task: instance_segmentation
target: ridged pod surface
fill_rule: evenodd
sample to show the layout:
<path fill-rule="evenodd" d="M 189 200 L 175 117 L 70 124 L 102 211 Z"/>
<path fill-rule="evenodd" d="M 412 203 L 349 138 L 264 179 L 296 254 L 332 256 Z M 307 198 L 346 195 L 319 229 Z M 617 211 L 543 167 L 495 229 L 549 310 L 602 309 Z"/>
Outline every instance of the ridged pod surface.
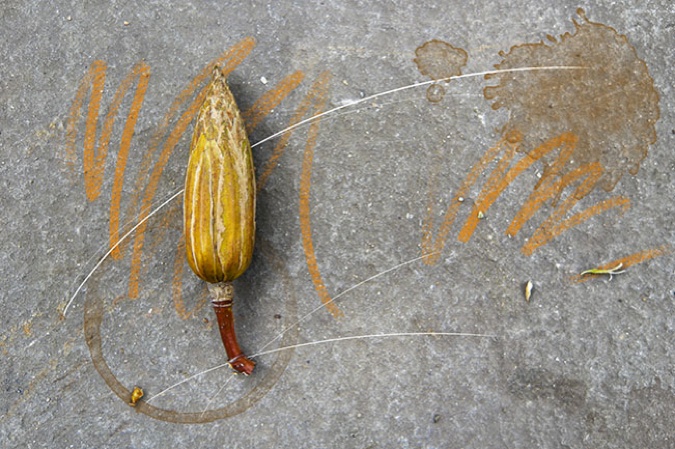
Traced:
<path fill-rule="evenodd" d="M 241 275 L 250 264 L 254 247 L 255 221 L 255 174 L 250 145 L 241 115 L 223 74 L 216 66 L 204 103 L 199 112 L 192 140 L 186 178 L 184 198 L 184 229 L 188 263 L 197 276 L 210 283 L 232 281 Z"/>

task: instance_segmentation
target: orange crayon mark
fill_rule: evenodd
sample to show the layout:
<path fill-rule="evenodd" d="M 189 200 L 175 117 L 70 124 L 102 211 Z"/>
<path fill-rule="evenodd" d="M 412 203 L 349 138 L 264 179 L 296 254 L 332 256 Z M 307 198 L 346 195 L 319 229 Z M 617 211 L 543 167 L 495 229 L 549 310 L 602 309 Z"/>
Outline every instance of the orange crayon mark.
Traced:
<path fill-rule="evenodd" d="M 623 270 L 629 267 L 652 259 L 658 257 L 666 255 L 672 252 L 672 247 L 669 245 L 662 245 L 662 246 L 634 253 L 619 259 L 613 260 L 596 268 L 603 270 L 608 270 L 621 265 L 621 269 Z M 575 283 L 585 282 L 600 275 L 576 275 L 571 277 L 571 281 Z"/>
<path fill-rule="evenodd" d="M 110 213 L 110 244 L 112 248 L 119 239 L 119 205 L 125 169 L 132 137 L 149 82 L 150 68 L 143 62 L 138 63 L 119 85 L 105 118 L 97 148 L 96 143 L 96 131 L 106 74 L 106 64 L 101 61 L 95 61 L 81 82 L 70 112 L 67 126 L 66 149 L 66 161 L 73 171 L 77 157 L 76 148 L 78 116 L 83 106 L 86 93 L 91 89 L 91 97 L 88 107 L 85 128 L 83 158 L 84 186 L 88 201 L 95 201 L 101 192 L 107 154 L 114 124 L 121 104 L 133 82 L 137 79 L 137 86 L 123 130 L 114 176 Z M 113 258 L 119 258 L 121 254 L 117 247 L 111 254 Z"/>
<path fill-rule="evenodd" d="M 423 227 L 422 248 L 423 254 L 440 253 L 424 259 L 426 264 L 432 265 L 437 262 L 444 247 L 451 227 L 461 204 L 459 198 L 467 195 L 470 189 L 477 181 L 483 170 L 502 153 L 501 157 L 485 183 L 463 227 L 458 234 L 458 240 L 464 243 L 468 242 L 476 229 L 480 219 L 512 182 L 523 172 L 555 150 L 560 149 L 554 163 L 546 167 L 544 175 L 534 187 L 533 192 L 518 212 L 505 233 L 513 237 L 545 202 L 550 200 L 555 204 L 565 188 L 580 179 L 584 179 L 573 193 L 561 203 L 523 246 L 521 250 L 525 255 L 531 255 L 535 250 L 566 231 L 596 215 L 617 207 L 625 211 L 631 204 L 627 198 L 619 196 L 605 200 L 578 213 L 567 219 L 563 219 L 576 203 L 590 193 L 603 175 L 603 168 L 599 162 L 589 163 L 568 172 L 567 165 L 575 150 L 578 138 L 573 133 L 564 133 L 547 141 L 512 164 L 523 138 L 521 134 L 512 130 L 492 148 L 488 149 L 482 158 L 476 163 L 460 186 L 448 209 L 435 241 L 432 240 L 433 208 L 430 202 Z"/>
<path fill-rule="evenodd" d="M 509 147 L 515 145 L 522 139 L 515 131 L 502 138 L 494 147 L 487 150 L 483 156 L 472 168 L 459 187 L 450 204 L 440 225 L 436 239 L 433 239 L 433 199 L 431 194 L 429 197 L 429 203 L 427 207 L 427 214 L 424 220 L 422 230 L 422 254 L 425 255 L 424 263 L 428 265 L 433 265 L 438 262 L 459 209 L 462 204 L 460 198 L 468 196 L 470 188 L 474 185 L 487 165 L 497 157 L 504 147 Z"/>
<path fill-rule="evenodd" d="M 79 115 L 84 104 L 85 97 L 88 91 L 91 90 L 91 96 L 88 107 L 84 140 L 84 153 L 83 157 L 85 192 L 88 200 L 92 201 L 98 197 L 102 181 L 103 165 L 107 152 L 107 144 L 101 145 L 95 157 L 96 133 L 96 127 L 105 80 L 106 64 L 102 61 L 94 61 L 89 70 L 81 82 L 70 110 L 68 121 L 66 125 L 66 142 L 65 146 L 66 160 L 74 174 L 74 168 L 77 161 L 76 143 L 77 135 L 77 124 Z"/>
<path fill-rule="evenodd" d="M 318 265 L 312 237 L 310 213 L 310 196 L 312 167 L 315 147 L 317 143 L 320 119 L 311 122 L 308 132 L 307 142 L 305 148 L 300 182 L 299 203 L 299 215 L 303 246 L 309 272 L 321 301 L 335 318 L 343 317 L 343 313 L 333 302 L 322 279 Z M 308 94 L 300 105 L 291 122 L 298 123 L 314 103 L 315 116 L 322 113 L 325 108 L 328 98 L 328 92 L 331 76 L 329 72 L 323 72 L 314 83 Z"/>
<path fill-rule="evenodd" d="M 521 210 L 535 210 L 542 205 L 546 199 L 552 198 L 568 185 L 580 178 L 586 177 L 570 196 L 564 200 L 551 214 L 547 220 L 541 224 L 521 249 L 522 253 L 529 256 L 538 248 L 544 245 L 567 230 L 582 223 L 590 218 L 613 208 L 620 207 L 624 213 L 630 206 L 630 200 L 622 196 L 613 197 L 592 206 L 568 218 L 563 220 L 568 211 L 581 199 L 590 193 L 602 176 L 603 170 L 599 162 L 594 162 L 578 168 L 566 174 L 557 182 L 542 191 L 538 198 L 534 198 L 526 203 Z M 509 228 L 519 228 L 520 211 Z"/>
<path fill-rule="evenodd" d="M 271 111 L 280 104 L 282 100 L 286 98 L 304 79 L 304 73 L 300 71 L 296 71 L 283 79 L 271 90 L 262 95 L 250 108 L 241 114 L 246 125 L 246 131 L 250 134 Z"/>
<path fill-rule="evenodd" d="M 520 160 L 507 172 L 521 139 L 520 134 L 506 138 L 510 144 L 489 178 L 475 203 L 472 211 L 458 237 L 459 241 L 466 242 L 470 239 L 479 221 L 478 212 L 485 213 L 508 186 L 514 180 L 537 161 L 555 149 L 561 147 L 558 159 L 554 167 L 564 165 L 571 155 L 577 140 L 573 134 L 565 133 L 544 143 Z M 539 185 L 543 184 L 545 180 L 550 174 L 540 181 Z"/>
<path fill-rule="evenodd" d="M 139 62 L 132 70 L 132 71 L 122 82 L 118 91 L 125 92 L 132 79 L 138 76 L 139 80 L 122 135 L 120 142 L 120 148 L 115 169 L 111 197 L 109 232 L 109 238 L 110 246 L 114 247 L 120 239 L 120 207 L 124 177 L 130 147 L 133 136 L 136 123 L 142 106 L 149 81 L 150 75 L 150 68 L 143 62 Z M 121 258 L 122 254 L 119 246 L 116 246 L 110 255 L 115 259 Z M 121 101 L 124 95 L 120 95 L 119 101 Z"/>

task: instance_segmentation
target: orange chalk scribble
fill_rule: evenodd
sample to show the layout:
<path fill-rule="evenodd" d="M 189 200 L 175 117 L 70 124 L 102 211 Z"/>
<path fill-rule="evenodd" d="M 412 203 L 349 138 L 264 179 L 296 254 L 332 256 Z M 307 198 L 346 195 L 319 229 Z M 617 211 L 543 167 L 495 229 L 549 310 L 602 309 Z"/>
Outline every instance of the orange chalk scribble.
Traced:
<path fill-rule="evenodd" d="M 66 160 L 74 173 L 77 159 L 77 152 L 76 148 L 78 131 L 77 127 L 79 116 L 82 110 L 87 92 L 91 91 L 85 124 L 85 129 L 83 157 L 83 165 L 85 192 L 89 201 L 94 201 L 100 195 L 103 179 L 106 159 L 114 123 L 116 119 L 122 102 L 133 81 L 137 79 L 136 91 L 124 126 L 115 174 L 115 191 L 121 190 L 119 177 L 123 177 L 129 148 L 138 117 L 144 98 L 150 75 L 150 69 L 145 63 L 139 62 L 123 80 L 117 90 L 105 118 L 97 148 L 96 143 L 96 133 L 102 96 L 104 89 L 107 65 L 102 61 L 94 61 L 89 70 L 81 82 L 71 109 L 66 127 Z"/>
<path fill-rule="evenodd" d="M 342 316 L 343 312 L 332 302 L 321 276 L 316 257 L 312 235 L 310 213 L 310 200 L 311 178 L 314 150 L 317 142 L 320 120 L 315 120 L 310 124 L 304 155 L 300 183 L 300 201 L 299 210 L 302 239 L 307 265 L 314 284 L 321 301 L 335 318 Z M 291 123 L 298 123 L 312 107 L 316 115 L 320 114 L 325 108 L 328 98 L 329 84 L 331 77 L 329 72 L 324 72 L 318 78 L 292 118 Z"/>
<path fill-rule="evenodd" d="M 251 133 L 269 113 L 281 103 L 288 95 L 292 91 L 300 85 L 304 78 L 304 73 L 297 71 L 287 76 L 272 89 L 261 96 L 248 110 L 243 112 L 242 114 L 246 127 L 247 132 Z"/>
<path fill-rule="evenodd" d="M 422 230 L 422 250 L 427 264 L 436 264 L 444 246 L 460 206 L 459 198 L 466 197 L 487 166 L 496 161 L 496 166 L 486 180 L 458 237 L 459 242 L 468 242 L 476 229 L 480 219 L 517 177 L 540 160 L 544 165 L 543 175 L 506 230 L 506 234 L 514 237 L 547 201 L 556 207 L 524 244 L 521 250 L 527 256 L 568 230 L 597 215 L 616 208 L 624 212 L 630 207 L 629 198 L 616 196 L 601 201 L 569 216 L 575 206 L 600 185 L 607 191 L 611 191 L 626 170 L 634 175 L 656 137 L 654 126 L 659 117 L 658 96 L 644 61 L 640 60 L 627 39 L 608 26 L 588 21 L 580 8 L 581 24 L 574 21 L 576 33 L 563 35 L 559 41 L 549 35 L 549 43 L 525 44 L 513 47 L 509 53 L 500 53 L 503 59 L 496 69 L 553 66 L 582 66 L 584 70 L 568 71 L 535 71 L 505 72 L 487 75 L 487 79 L 499 79 L 499 85 L 485 87 L 485 99 L 494 100 L 492 109 L 507 108 L 510 112 L 509 121 L 504 128 L 502 139 L 475 164 L 458 189 L 438 229 L 437 238 L 433 238 L 433 197 L 430 201 Z M 574 189 L 560 202 L 564 189 Z M 525 156 L 516 158 L 517 152 Z"/>
<path fill-rule="evenodd" d="M 460 198 L 468 196 L 471 187 L 475 184 L 487 165 L 503 151 L 507 154 L 506 158 L 510 161 L 515 151 L 513 147 L 520 139 L 519 135 L 513 133 L 503 138 L 492 148 L 488 149 L 483 156 L 471 169 L 460 185 L 449 206 L 439 227 L 436 239 L 433 238 L 434 218 L 433 195 L 429 194 L 429 202 L 427 206 L 427 211 L 422 228 L 422 240 L 421 244 L 422 252 L 425 256 L 424 263 L 428 265 L 435 265 L 440 258 L 451 229 L 461 205 Z"/>
<path fill-rule="evenodd" d="M 104 179 L 106 159 L 112 131 L 121 103 L 135 80 L 136 87 L 122 134 L 113 181 L 110 215 L 110 246 L 115 247 L 121 241 L 120 208 L 123 182 L 132 138 L 148 86 L 150 68 L 140 61 L 124 79 L 115 94 L 104 121 L 97 148 L 96 133 L 105 82 L 106 63 L 96 60 L 83 78 L 71 107 L 67 130 L 65 159 L 70 170 L 75 174 L 78 160 L 77 141 L 79 115 L 83 108 L 87 108 L 83 155 L 83 166 L 85 190 L 88 201 L 94 201 L 100 196 Z M 141 281 L 141 259 L 149 253 L 155 253 L 161 248 L 160 244 L 179 212 L 179 207 L 170 207 L 162 219 L 152 225 L 157 230 L 151 243 L 145 246 L 145 234 L 162 173 L 178 143 L 195 116 L 205 96 L 206 88 L 198 92 L 200 85 L 205 84 L 216 63 L 226 75 L 236 68 L 256 46 L 253 38 L 246 38 L 210 62 L 177 96 L 154 132 L 138 172 L 127 215 L 136 222 L 128 292 L 115 299 L 113 303 L 138 297 Z M 242 413 L 263 397 L 272 387 L 289 364 L 294 351 L 284 351 L 277 359 L 263 378 L 244 398 L 221 408 L 200 413 L 184 413 L 156 408 L 144 402 L 137 402 L 137 410 L 159 419 L 174 422 L 207 422 Z M 100 330 L 104 309 L 94 283 L 85 303 L 85 335 L 94 366 L 112 390 L 122 399 L 130 394 L 110 370 L 101 350 L 102 340 Z M 244 115 L 248 120 L 247 126 L 249 133 L 304 80 L 304 73 L 298 71 L 286 77 L 275 87 L 260 97 Z M 185 241 L 181 238 L 176 248 L 171 287 L 175 313 L 182 319 L 189 319 L 207 303 L 206 295 L 202 294 L 192 302 L 193 307 L 187 308 L 183 299 L 183 275 L 185 263 Z M 320 114 L 327 101 L 327 85 L 330 78 L 325 73 L 313 87 L 305 102 L 301 106 L 292 124 L 296 124 L 313 106 Z M 291 289 L 290 275 L 283 270 L 280 259 L 269 246 L 265 252 L 271 256 L 273 263 L 284 275 L 284 284 L 288 290 L 286 313 L 290 317 L 296 316 L 296 302 Z M 288 136 L 284 136 L 265 166 L 263 181 L 270 176 L 288 141 Z M 309 128 L 306 152 L 311 152 L 317 143 L 319 122 L 315 121 Z M 282 345 L 289 346 L 297 343 L 297 327 L 284 334 Z M 309 266 L 314 282 L 321 282 L 315 258 Z M 120 246 L 110 253 L 118 259 L 124 254 L 124 248 Z M 302 242 L 311 241 L 310 227 L 303 227 L 305 234 Z M 85 105 L 87 93 L 91 91 L 89 105 Z M 308 258 L 312 257 L 313 251 L 307 250 Z"/>

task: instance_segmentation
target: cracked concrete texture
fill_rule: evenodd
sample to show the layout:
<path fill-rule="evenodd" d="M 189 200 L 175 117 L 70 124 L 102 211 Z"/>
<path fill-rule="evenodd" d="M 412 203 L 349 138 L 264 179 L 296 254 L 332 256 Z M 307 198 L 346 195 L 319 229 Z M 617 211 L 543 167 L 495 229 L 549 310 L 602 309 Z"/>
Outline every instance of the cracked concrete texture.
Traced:
<path fill-rule="evenodd" d="M 668 63 L 673 60 L 675 8 L 669 1 L 602 1 L 592 6 L 568 2 L 421 2 L 229 2 L 138 5 L 124 2 L 4 2 L 0 19 L 0 110 L 1 300 L 0 329 L 0 447 L 130 447 L 195 446 L 343 448 L 408 447 L 672 447 L 675 382 L 672 353 L 675 309 L 673 201 L 675 75 Z M 237 334 L 244 349 L 251 355 L 282 346 L 364 335 L 403 333 L 407 335 L 325 342 L 259 356 L 256 372 L 248 378 L 232 375 L 226 367 L 192 377 L 226 361 L 203 283 L 190 273 L 181 249 L 181 196 L 150 218 L 142 242 L 133 234 L 118 259 L 105 258 L 62 319 L 60 311 L 109 247 L 111 217 L 119 215 L 121 234 L 138 221 L 144 204 L 159 205 L 182 187 L 191 131 L 189 107 L 204 82 L 191 82 L 221 54 L 234 65 L 228 81 L 242 109 L 259 122 L 251 134 L 253 144 L 288 127 L 304 104 L 314 108 L 324 99 L 328 109 L 344 106 L 314 124 L 298 126 L 282 150 L 280 136 L 253 148 L 258 173 L 269 175 L 258 197 L 257 242 L 253 265 L 236 283 Z M 609 86 L 587 75 L 554 73 L 487 80 L 480 76 L 435 85 L 430 103 L 426 85 L 370 98 L 385 91 L 429 80 L 415 65 L 416 49 L 435 38 L 467 53 L 463 74 L 487 71 L 530 44 L 563 45 L 561 36 L 589 23 L 629 48 L 616 56 L 635 65 L 636 79 Z M 100 180 L 85 182 L 93 171 L 85 167 L 86 123 L 92 123 L 99 143 L 117 90 L 127 80 L 130 86 L 114 116 Z M 592 162 L 625 170 L 613 190 L 580 189 L 584 179 L 594 179 Z M 487 205 L 508 165 L 507 153 L 512 162 L 533 161 Z M 627 271 L 614 277 L 577 278 L 583 270 L 622 262 Z M 295 73 L 295 82 L 277 92 L 278 103 L 263 113 L 257 101 Z M 535 159 L 538 146 L 567 132 L 570 137 L 546 157 Z M 85 81 L 102 83 L 98 122 Z M 605 42 L 596 37 L 575 47 L 582 55 L 595 55 Z M 629 110 L 608 127 L 603 107 L 610 103 Z M 138 384 L 146 394 L 135 408 L 129 407 L 127 394 Z M 121 185 L 115 185 L 125 142 L 130 147 Z M 552 194 L 538 207 L 528 206 L 531 196 L 548 188 Z M 123 132 L 130 110 L 139 112 L 132 137 Z M 635 174 L 632 147 L 649 150 Z M 515 233 L 505 234 L 524 211 L 534 213 Z M 556 222 L 545 224 L 575 196 L 579 198 Z M 485 87 L 513 85 L 494 100 Z M 581 176 L 565 188 L 552 188 L 572 172 Z M 524 301 L 523 285 L 530 279 L 535 286 L 531 301 Z M 523 64 L 547 61 L 542 55 L 526 55 Z M 491 147 L 504 151 L 479 165 Z M 548 85 L 546 104 L 535 88 Z M 242 61 L 226 58 L 233 47 Z M 320 299 L 334 299 L 332 313 Z M 466 225 L 481 214 L 472 233 Z M 621 101 L 633 94 L 645 101 Z M 582 215 L 600 204 L 607 208 Z"/>

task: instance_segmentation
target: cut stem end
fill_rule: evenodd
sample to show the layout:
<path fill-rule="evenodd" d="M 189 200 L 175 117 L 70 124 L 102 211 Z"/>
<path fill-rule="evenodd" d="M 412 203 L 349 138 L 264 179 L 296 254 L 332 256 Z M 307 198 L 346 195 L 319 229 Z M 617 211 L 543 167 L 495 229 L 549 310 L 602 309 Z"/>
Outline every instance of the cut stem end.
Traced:
<path fill-rule="evenodd" d="M 209 284 L 209 290 L 212 296 L 212 303 L 217 319 L 222 340 L 226 350 L 230 366 L 236 371 L 245 375 L 249 375 L 254 371 L 255 363 L 247 357 L 239 347 L 236 337 L 232 307 L 234 293 L 234 289 L 231 282 L 224 282 L 217 284 Z"/>

